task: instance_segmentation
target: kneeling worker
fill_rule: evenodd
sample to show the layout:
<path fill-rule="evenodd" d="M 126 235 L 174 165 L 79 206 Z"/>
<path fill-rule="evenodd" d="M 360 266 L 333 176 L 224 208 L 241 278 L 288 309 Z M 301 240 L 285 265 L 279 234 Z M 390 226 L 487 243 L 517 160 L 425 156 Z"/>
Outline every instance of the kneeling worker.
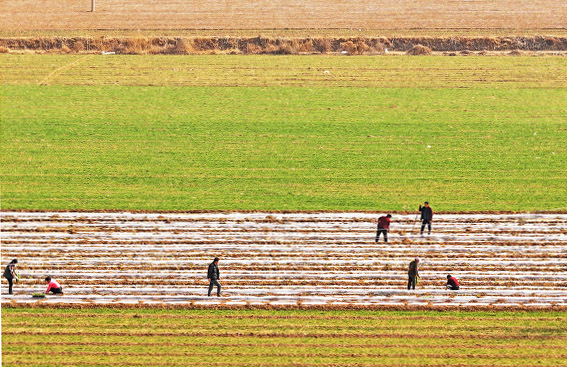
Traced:
<path fill-rule="evenodd" d="M 45 282 L 49 283 L 48 284 L 48 287 L 45 293 L 47 294 L 50 292 L 51 292 L 55 295 L 60 294 L 62 295 L 63 293 L 62 288 L 58 282 L 50 277 L 51 276 L 49 276 L 45 278 Z"/>
<path fill-rule="evenodd" d="M 447 289 L 452 290 L 459 290 L 460 286 L 460 285 L 457 279 L 449 274 L 448 276 L 447 274 L 447 283 L 446 285 Z"/>

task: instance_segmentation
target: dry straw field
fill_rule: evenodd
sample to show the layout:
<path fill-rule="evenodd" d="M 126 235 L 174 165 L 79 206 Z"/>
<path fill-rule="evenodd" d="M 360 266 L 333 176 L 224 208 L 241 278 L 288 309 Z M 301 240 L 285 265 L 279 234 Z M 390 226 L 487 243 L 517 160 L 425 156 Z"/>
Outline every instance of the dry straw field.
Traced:
<path fill-rule="evenodd" d="M 529 29 L 552 30 L 565 29 L 567 16 L 567 4 L 562 0 L 488 0 L 466 1 L 438 0 L 385 0 L 381 1 L 297 0 L 220 1 L 176 0 L 155 1 L 143 0 L 97 0 L 96 13 L 90 13 L 90 0 L 32 1 L 0 1 L 0 30 L 21 30 L 108 29 L 265 29 L 315 29 L 319 28 L 334 29 L 342 28 L 369 29 L 435 29 L 439 28 L 458 29 L 483 29 L 490 33 L 494 29 Z"/>

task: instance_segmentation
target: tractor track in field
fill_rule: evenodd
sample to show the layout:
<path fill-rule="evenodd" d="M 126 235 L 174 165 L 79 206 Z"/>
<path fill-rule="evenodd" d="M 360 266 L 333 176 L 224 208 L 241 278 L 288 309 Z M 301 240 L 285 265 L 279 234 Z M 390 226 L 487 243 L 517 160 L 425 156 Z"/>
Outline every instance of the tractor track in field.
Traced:
<path fill-rule="evenodd" d="M 224 351 L 223 356 L 228 357 L 284 357 L 288 358 L 293 357 L 312 358 L 316 357 L 323 358 L 381 358 L 385 357 L 392 358 L 449 358 L 454 357 L 454 353 L 449 352 L 443 353 L 417 353 L 413 352 L 399 353 L 377 353 L 357 352 L 333 353 L 323 352 L 303 353 L 299 352 L 289 353 L 274 353 L 228 352 Z M 219 352 L 201 353 L 192 351 L 184 352 L 168 352 L 164 353 L 154 352 L 107 352 L 59 351 L 58 354 L 62 356 L 95 356 L 136 357 L 156 357 L 160 358 L 173 357 L 213 357 L 218 356 Z M 468 353 L 466 358 L 477 359 L 505 359 L 509 360 L 524 359 L 526 355 L 511 355 L 503 353 L 492 353 L 488 354 L 472 353 Z M 19 354 L 36 355 L 36 351 L 19 351 L 17 352 L 3 352 L 7 355 L 17 355 Z M 530 353 L 530 358 L 548 358 L 549 354 L 541 354 Z M 567 354 L 554 354 L 553 358 L 566 358 Z"/>
<path fill-rule="evenodd" d="M 89 346 L 116 347 L 134 347 L 138 346 L 157 347 L 202 347 L 203 343 L 161 342 L 89 342 Z M 348 348 L 351 350 L 355 349 L 378 348 L 405 348 L 407 345 L 400 343 L 383 344 L 371 343 L 360 344 L 334 343 L 317 343 L 317 348 Z M 230 343 L 218 342 L 214 344 L 219 347 L 251 347 L 274 348 L 297 348 L 306 347 L 306 344 L 288 343 L 248 343 L 244 342 L 240 343 Z M 69 342 L 47 341 L 43 342 L 11 341 L 4 341 L 2 345 L 17 346 L 33 346 L 42 345 L 47 346 L 51 345 L 56 346 L 81 346 L 85 344 L 81 342 Z M 480 348 L 491 348 L 492 344 L 477 344 L 474 346 L 461 346 L 460 350 L 464 352 L 468 350 L 477 350 Z M 446 349 L 446 345 L 432 344 L 420 344 L 420 348 L 435 349 Z M 531 346 L 527 345 L 522 347 L 523 350 L 535 351 L 540 350 L 545 350 L 547 347 L 543 345 L 537 346 Z M 516 350 L 518 346 L 508 345 L 499 345 L 498 349 Z M 558 350 L 567 350 L 567 348 L 557 347 Z"/>
<path fill-rule="evenodd" d="M 424 340 L 430 339 L 453 338 L 477 340 L 493 340 L 500 339 L 507 340 L 511 339 L 522 340 L 567 340 L 567 336 L 563 335 L 516 335 L 511 337 L 509 333 L 478 334 L 464 335 L 461 333 L 428 333 L 417 335 L 410 333 L 373 333 L 357 332 L 349 333 L 339 332 L 333 333 L 307 332 L 287 332 L 283 331 L 273 332 L 254 332 L 246 331 L 231 332 L 205 331 L 188 332 L 184 331 L 174 332 L 141 332 L 119 331 L 95 331 L 91 330 L 85 331 L 35 331 L 24 330 L 20 331 L 9 331 L 1 333 L 7 337 L 20 335 L 33 336 L 92 336 L 143 337 L 172 337 L 176 338 L 181 337 L 201 337 L 230 338 L 234 337 L 243 338 L 318 338 L 341 339 L 352 338 L 381 339 L 391 338 L 398 339 L 408 338 Z"/>
<path fill-rule="evenodd" d="M 419 236 L 414 214 L 395 214 L 389 243 L 374 243 L 376 213 L 300 212 L 296 213 L 220 212 L 205 213 L 89 212 L 5 212 L 0 213 L 2 236 L 2 264 L 17 256 L 22 280 L 15 287 L 15 296 L 2 295 L 2 304 L 75 305 L 160 305 L 226 308 L 242 307 L 401 308 L 413 307 L 432 308 L 456 307 L 469 308 L 567 308 L 567 213 L 542 214 L 514 213 L 436 214 L 432 236 Z M 207 297 L 206 267 L 214 256 L 220 257 L 221 281 L 224 297 Z M 31 293 L 41 292 L 45 287 L 42 280 L 48 274 L 61 282 L 65 292 L 63 297 L 50 296 L 40 300 L 31 297 Z M 406 291 L 407 265 L 416 256 L 422 259 L 418 289 Z M 451 292 L 444 289 L 446 273 L 454 274 L 462 283 L 461 291 Z"/>

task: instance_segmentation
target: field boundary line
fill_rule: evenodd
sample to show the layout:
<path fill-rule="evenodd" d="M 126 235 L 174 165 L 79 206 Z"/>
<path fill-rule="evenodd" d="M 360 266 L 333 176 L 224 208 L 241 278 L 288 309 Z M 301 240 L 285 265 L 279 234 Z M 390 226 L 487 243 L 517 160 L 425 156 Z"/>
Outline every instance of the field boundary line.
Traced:
<path fill-rule="evenodd" d="M 247 210 L 243 209 L 225 210 L 155 210 L 133 209 L 102 209 L 98 210 L 86 209 L 33 209 L 11 208 L 1 208 L 0 215 L 5 215 L 8 213 L 53 213 L 55 216 L 61 213 L 82 214 L 126 213 L 137 214 L 337 214 L 346 213 L 377 214 L 390 213 L 398 215 L 415 215 L 418 210 L 349 210 L 347 211 L 341 210 L 255 210 L 251 209 Z M 567 209 L 560 210 L 548 209 L 539 211 L 529 210 L 522 210 L 518 211 L 510 210 L 468 210 L 462 211 L 440 210 L 435 212 L 435 214 L 461 215 L 468 214 L 478 215 L 478 214 L 501 215 L 521 215 L 532 214 L 541 212 L 547 214 L 567 214 Z M 94 55 L 86 55 L 86 57 Z"/>
<path fill-rule="evenodd" d="M 267 304 L 249 305 L 245 304 L 239 305 L 216 304 L 206 305 L 202 305 L 191 303 L 180 303 L 176 304 L 156 303 L 152 304 L 148 303 L 141 304 L 127 303 L 117 303 L 112 305 L 112 309 L 142 309 L 155 310 L 153 309 L 170 310 L 249 310 L 354 310 L 388 311 L 392 310 L 397 311 L 439 311 L 443 310 L 450 311 L 465 311 L 469 312 L 484 311 L 514 311 L 537 312 L 567 312 L 567 306 L 560 305 L 550 306 L 543 306 L 509 305 L 503 304 L 499 306 L 489 305 L 471 305 L 467 306 L 459 305 L 393 305 L 377 304 L 373 305 L 341 304 L 297 304 L 281 305 Z M 58 303 L 45 303 L 40 301 L 30 302 L 19 302 L 15 300 L 1 302 L 2 308 L 51 309 L 90 309 L 103 308 L 105 304 L 64 302 Z"/>
<path fill-rule="evenodd" d="M 378 325 L 368 326 L 354 325 L 350 326 L 346 325 L 306 324 L 283 324 L 279 323 L 277 328 L 284 329 L 299 329 L 303 330 L 318 329 L 328 329 L 332 330 L 339 329 L 344 330 L 357 329 L 363 332 L 375 330 L 391 329 L 391 325 Z M 454 331 L 459 331 L 459 329 L 467 329 L 476 331 L 483 330 L 483 331 L 496 329 L 497 330 L 501 329 L 503 325 L 495 325 L 491 326 L 485 325 L 467 325 L 463 324 L 435 325 L 397 325 L 396 330 L 416 330 L 423 329 L 430 330 L 434 329 Z M 143 324 L 114 323 L 111 325 L 106 325 L 102 326 L 96 323 L 82 323 L 79 328 L 87 328 L 94 329 L 99 328 L 108 330 L 108 332 L 114 332 L 122 328 L 128 328 L 132 330 L 148 328 Z M 208 324 L 196 326 L 189 324 L 167 324 L 168 330 L 203 330 L 214 329 L 218 326 L 215 324 Z M 50 328 L 56 327 L 61 324 L 55 322 L 45 323 L 15 322 L 7 322 L 3 324 L 5 328 L 10 327 L 15 328 L 28 326 Z M 235 326 L 234 329 L 243 330 L 268 329 L 274 325 L 268 324 L 247 324 L 243 325 Z M 517 330 L 540 329 L 543 327 L 533 326 L 507 325 L 506 330 Z M 546 329 L 563 329 L 560 326 L 552 327 L 547 326 Z"/>
<path fill-rule="evenodd" d="M 93 55 L 86 55 L 81 57 L 56 69 L 50 73 L 43 79 L 37 84 L 42 85 L 47 85 L 48 80 L 59 72 L 77 65 L 86 60 L 93 57 Z"/>
<path fill-rule="evenodd" d="M 531 340 L 535 339 L 548 340 L 567 340 L 567 335 L 516 335 L 512 336 L 508 333 L 490 334 L 472 334 L 464 335 L 457 333 L 438 334 L 434 333 L 415 335 L 411 333 L 343 333 L 295 332 L 252 332 L 248 331 L 242 332 L 238 331 L 232 332 L 211 332 L 207 331 L 187 332 L 159 332 L 103 331 L 38 331 L 18 330 L 16 331 L 3 331 L 3 336 L 72 336 L 121 337 L 189 337 L 198 338 L 203 337 L 226 338 L 262 338 L 266 339 L 281 338 L 326 338 L 330 339 L 345 338 L 391 339 L 414 338 L 414 339 L 451 338 L 490 340 Z"/>
<path fill-rule="evenodd" d="M 88 346 L 146 346 L 151 347 L 155 346 L 160 347 L 201 347 L 206 346 L 206 343 L 175 343 L 153 342 L 97 342 L 89 341 Z M 310 347 L 310 344 L 286 343 L 244 343 L 215 343 L 215 346 L 222 347 L 252 347 L 275 348 L 295 348 Z M 402 343 L 388 344 L 351 344 L 339 343 L 325 344 L 317 343 L 317 348 L 356 348 L 360 349 L 375 348 L 407 348 L 407 345 Z M 83 346 L 84 342 L 73 342 L 51 341 L 44 341 L 33 342 L 25 341 L 4 341 L 2 345 L 26 346 L 39 345 L 52 346 L 50 345 L 65 346 Z M 493 345 L 487 342 L 487 344 L 480 344 L 476 341 L 474 345 L 460 345 L 460 350 L 473 349 L 477 349 L 480 347 L 492 347 Z M 430 344 L 420 344 L 419 348 L 440 349 L 445 349 L 446 345 Z M 523 345 L 522 349 L 536 350 L 548 348 L 544 345 Z M 499 345 L 498 349 L 517 349 L 517 344 L 512 345 Z M 554 346 L 555 349 L 567 349 L 567 347 Z"/>
<path fill-rule="evenodd" d="M 207 367 L 214 366 L 232 366 L 265 367 L 318 367 L 322 366 L 331 367 L 343 367 L 347 366 L 358 367 L 375 367 L 376 363 L 347 362 L 335 363 L 304 363 L 292 362 L 288 363 L 268 362 L 213 362 L 209 361 L 205 362 L 175 362 L 171 361 L 163 362 L 128 362 L 126 361 L 114 362 L 82 361 L 79 363 L 71 361 L 61 361 L 57 360 L 57 365 L 62 366 L 81 366 L 85 365 L 92 366 L 100 366 L 101 364 L 105 366 L 203 366 Z M 428 367 L 449 367 L 453 366 L 458 367 L 470 366 L 479 367 L 489 367 L 500 366 L 493 363 L 489 364 L 476 364 L 472 365 L 459 363 L 455 364 L 450 364 L 446 363 L 440 364 L 427 364 Z M 11 362 L 15 365 L 32 366 L 44 365 L 49 366 L 53 366 L 53 361 L 48 361 L 34 360 L 33 363 L 19 359 Z M 412 363 L 396 364 L 397 367 L 422 367 L 423 363 Z M 541 364 L 522 364 L 521 367 L 541 367 Z"/>
<path fill-rule="evenodd" d="M 233 353 L 223 352 L 223 357 L 278 357 L 327 358 L 358 358 L 362 357 L 369 358 L 394 358 L 399 359 L 415 357 L 422 358 L 450 358 L 455 355 L 449 352 L 441 353 L 437 352 L 429 353 L 416 353 L 412 351 L 401 353 L 380 353 L 356 352 L 334 353 L 314 352 L 310 353 L 296 352 L 289 353 L 251 352 L 242 352 L 238 351 Z M 201 352 L 197 353 L 193 352 L 172 353 L 162 352 L 132 352 L 128 353 L 123 351 L 118 352 L 100 351 L 57 351 L 56 353 L 61 356 L 102 356 L 106 357 L 119 356 L 142 357 L 214 357 L 219 355 L 218 352 Z M 466 358 L 483 359 L 494 359 L 494 358 L 511 360 L 518 359 L 525 359 L 527 355 L 519 354 L 515 353 L 511 355 L 506 353 L 494 354 L 468 353 Z M 8 355 L 35 355 L 40 353 L 33 351 L 4 351 L 3 354 Z M 529 358 L 545 358 L 550 356 L 547 354 L 530 354 Z M 565 354 L 557 354 L 552 357 L 558 359 L 563 359 L 567 357 Z"/>
<path fill-rule="evenodd" d="M 349 316 L 341 315 L 333 316 L 311 315 L 307 316 L 303 315 L 243 315 L 239 314 L 231 315 L 176 315 L 178 314 L 165 315 L 129 313 L 125 314 L 86 314 L 64 313 L 56 313 L 50 312 L 49 314 L 41 313 L 18 312 L 14 313 L 3 314 L 1 319 L 10 318 L 35 317 L 63 318 L 61 317 L 82 318 L 136 318 L 181 319 L 201 320 L 206 319 L 234 319 L 241 320 L 248 319 L 307 320 L 342 320 L 346 319 L 355 320 L 439 320 L 450 321 L 461 320 L 478 321 L 488 319 L 492 321 L 512 321 L 520 319 L 520 316 L 498 317 L 466 316 L 383 316 Z M 555 316 L 551 317 L 521 317 L 522 320 L 531 321 L 556 321 L 559 319 L 567 321 L 567 315 L 564 317 Z M 107 307 L 100 307 L 105 309 Z"/>

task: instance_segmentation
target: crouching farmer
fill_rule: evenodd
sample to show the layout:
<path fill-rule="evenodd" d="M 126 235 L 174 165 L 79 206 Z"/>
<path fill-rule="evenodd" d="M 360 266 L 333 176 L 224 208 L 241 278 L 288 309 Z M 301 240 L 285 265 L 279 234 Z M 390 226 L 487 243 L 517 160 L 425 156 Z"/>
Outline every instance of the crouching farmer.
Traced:
<path fill-rule="evenodd" d="M 45 293 L 47 294 L 51 292 L 55 295 L 63 295 L 63 291 L 62 288 L 59 283 L 55 280 L 49 276 L 45 278 L 45 282 L 48 283 L 48 287 Z"/>
<path fill-rule="evenodd" d="M 446 285 L 447 289 L 452 290 L 459 290 L 460 286 L 460 285 L 457 279 L 449 274 L 448 276 L 447 274 L 447 283 Z"/>

